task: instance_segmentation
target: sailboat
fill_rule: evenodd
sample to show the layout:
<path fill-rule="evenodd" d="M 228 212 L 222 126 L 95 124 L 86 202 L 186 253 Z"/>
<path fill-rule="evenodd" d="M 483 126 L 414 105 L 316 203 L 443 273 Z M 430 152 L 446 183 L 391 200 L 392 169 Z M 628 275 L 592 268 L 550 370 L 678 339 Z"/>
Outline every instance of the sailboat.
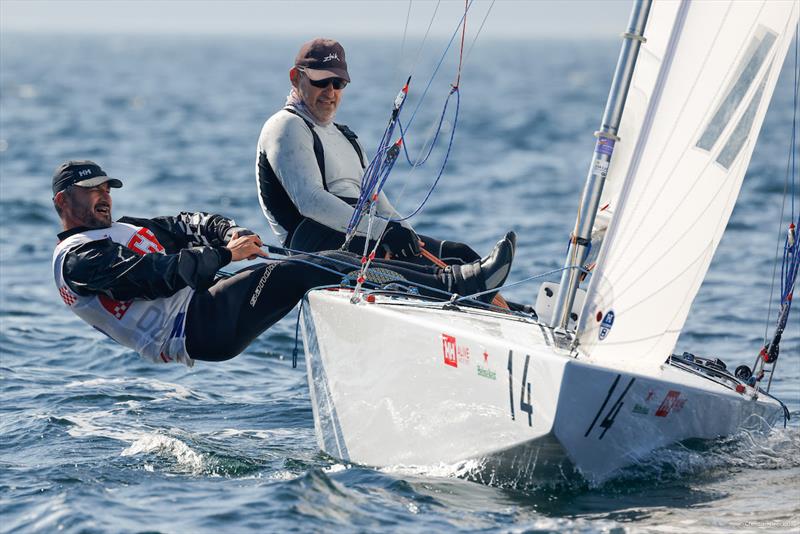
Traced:
<path fill-rule="evenodd" d="M 656 449 L 689 439 L 712 439 L 746 430 L 763 432 L 788 417 L 786 407 L 763 387 L 764 364 L 731 372 L 721 360 L 671 354 L 729 219 L 798 20 L 800 3 L 738 0 L 657 2 L 635 1 L 597 140 L 561 281 L 541 285 L 534 314 L 512 313 L 392 292 L 332 288 L 310 291 L 304 302 L 301 325 L 318 447 L 343 461 L 373 466 L 430 466 L 471 462 L 494 481 L 531 482 L 575 476 L 602 482 L 623 467 L 640 461 Z M 592 243 L 599 251 L 586 288 L 579 288 Z"/>

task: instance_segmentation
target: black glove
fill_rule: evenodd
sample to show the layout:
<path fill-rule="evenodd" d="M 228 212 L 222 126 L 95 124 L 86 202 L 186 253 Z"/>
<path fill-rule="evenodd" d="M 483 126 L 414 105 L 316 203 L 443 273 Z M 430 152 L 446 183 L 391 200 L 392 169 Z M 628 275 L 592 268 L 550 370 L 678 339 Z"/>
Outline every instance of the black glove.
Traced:
<path fill-rule="evenodd" d="M 404 227 L 396 221 L 389 221 L 381 239 L 381 244 L 386 251 L 390 253 L 395 257 L 404 258 L 409 258 L 420 254 L 419 243 L 419 237 L 414 231 Z"/>

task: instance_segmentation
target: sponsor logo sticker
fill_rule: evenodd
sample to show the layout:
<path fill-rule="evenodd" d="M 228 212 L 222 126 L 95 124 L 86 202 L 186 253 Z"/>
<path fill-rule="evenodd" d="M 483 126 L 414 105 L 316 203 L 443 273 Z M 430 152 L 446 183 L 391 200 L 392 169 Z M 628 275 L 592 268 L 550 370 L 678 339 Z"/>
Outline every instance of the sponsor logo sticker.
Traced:
<path fill-rule="evenodd" d="M 686 399 L 680 399 L 680 391 L 670 390 L 665 397 L 655 413 L 655 416 L 660 417 L 666 417 L 671 411 L 676 412 L 680 412 L 685 404 Z"/>
<path fill-rule="evenodd" d="M 482 377 L 493 380 L 496 380 L 496 372 L 489 367 L 489 355 L 488 351 L 484 348 L 482 353 L 483 359 L 483 366 L 478 362 L 477 369 L 477 374 Z"/>
<path fill-rule="evenodd" d="M 462 345 L 457 345 L 456 348 L 458 360 L 462 365 L 466 365 L 470 363 L 470 348 Z"/>
<path fill-rule="evenodd" d="M 458 364 L 456 338 L 452 336 L 442 333 L 442 345 L 444 361 L 445 364 L 457 368 Z"/>
<path fill-rule="evenodd" d="M 605 339 L 613 326 L 615 315 L 612 309 L 606 313 L 601 322 L 598 334 L 599 338 L 601 341 Z"/>
<path fill-rule="evenodd" d="M 490 369 L 484 367 L 478 364 L 477 369 L 477 374 L 482 377 L 493 380 L 496 380 L 496 372 Z"/>
<path fill-rule="evenodd" d="M 606 137 L 599 137 L 596 143 L 595 152 L 601 154 L 609 155 L 610 157 L 613 153 L 615 142 L 614 140 Z"/>

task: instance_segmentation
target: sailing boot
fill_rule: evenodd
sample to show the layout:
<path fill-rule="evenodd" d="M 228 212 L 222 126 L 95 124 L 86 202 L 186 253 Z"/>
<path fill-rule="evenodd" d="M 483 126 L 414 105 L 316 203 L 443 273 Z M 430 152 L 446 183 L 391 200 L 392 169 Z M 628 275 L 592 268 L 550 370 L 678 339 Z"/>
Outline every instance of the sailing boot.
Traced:
<path fill-rule="evenodd" d="M 505 238 L 508 239 L 511 244 L 512 248 L 512 253 L 515 254 L 516 246 L 516 236 L 515 232 L 511 231 L 510 231 L 506 234 Z"/>
<path fill-rule="evenodd" d="M 498 292 L 492 304 L 498 305 L 496 301 L 499 298 L 510 311 L 520 312 L 532 315 L 537 315 L 534 309 L 531 305 L 518 303 L 502 298 Z M 516 248 L 516 234 L 512 231 L 507 234 L 506 236 L 511 243 L 515 254 Z"/>
<path fill-rule="evenodd" d="M 509 274 L 514 255 L 514 246 L 516 237 L 513 232 L 509 232 L 504 238 L 497 243 L 489 256 L 480 260 L 464 265 L 453 265 L 447 268 L 451 270 L 453 285 L 452 289 L 462 295 L 470 295 L 500 288 Z M 484 303 L 491 303 L 497 291 L 492 291 L 477 298 Z"/>

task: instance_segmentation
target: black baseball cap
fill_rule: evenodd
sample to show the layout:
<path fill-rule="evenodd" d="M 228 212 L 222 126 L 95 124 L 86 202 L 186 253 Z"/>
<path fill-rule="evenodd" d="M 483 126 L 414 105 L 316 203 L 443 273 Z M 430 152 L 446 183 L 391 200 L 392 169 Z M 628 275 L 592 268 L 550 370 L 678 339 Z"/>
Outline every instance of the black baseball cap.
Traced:
<path fill-rule="evenodd" d="M 90 188 L 108 182 L 110 187 L 119 188 L 124 184 L 118 179 L 112 178 L 107 175 L 98 164 L 88 160 L 81 160 L 77 161 L 67 161 L 61 164 L 55 171 L 52 180 L 53 195 L 54 195 L 72 185 Z"/>
<path fill-rule="evenodd" d="M 350 78 L 347 69 L 344 49 L 341 44 L 332 39 L 316 38 L 304 44 L 296 56 L 295 67 L 301 67 L 311 80 L 322 80 L 327 78 L 338 77 L 350 82 Z"/>

